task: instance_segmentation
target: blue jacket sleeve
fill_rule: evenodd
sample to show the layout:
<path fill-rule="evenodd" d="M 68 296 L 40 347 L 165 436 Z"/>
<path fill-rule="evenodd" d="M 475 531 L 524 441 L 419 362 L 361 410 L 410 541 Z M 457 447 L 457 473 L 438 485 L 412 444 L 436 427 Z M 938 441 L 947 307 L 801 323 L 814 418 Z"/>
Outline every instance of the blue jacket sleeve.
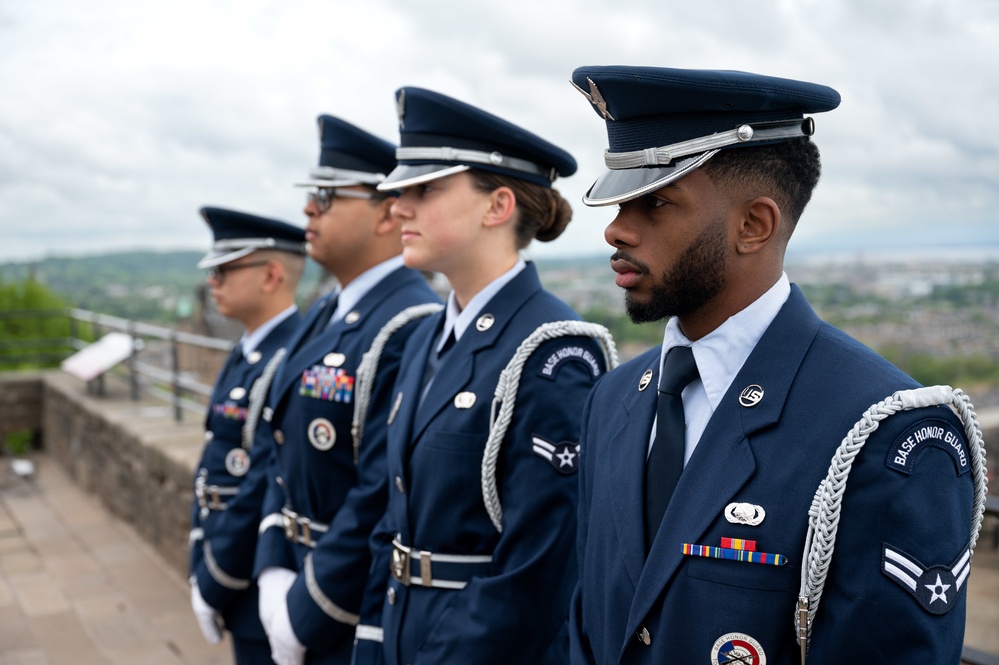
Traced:
<path fill-rule="evenodd" d="M 585 551 L 590 500 L 588 490 L 591 483 L 589 479 L 594 470 L 587 466 L 587 433 L 591 407 L 599 385 L 599 380 L 588 396 L 581 420 L 580 446 L 578 474 L 579 474 L 577 522 L 577 562 L 582 560 Z M 589 640 L 581 611 L 583 601 L 582 586 L 577 579 L 570 605 L 569 632 L 570 642 L 570 663 L 591 664 L 595 662 L 589 644 Z"/>
<path fill-rule="evenodd" d="M 914 662 L 955 663 L 960 660 L 966 615 L 968 551 L 973 502 L 973 475 L 969 467 L 962 470 L 961 461 L 970 457 L 960 421 L 949 409 L 937 407 L 901 413 L 885 419 L 867 441 L 853 464 L 843 498 L 841 518 L 828 575 L 814 623 L 808 661 L 810 665 L 850 662 L 905 664 Z M 946 443 L 919 447 L 919 443 L 937 435 Z"/>

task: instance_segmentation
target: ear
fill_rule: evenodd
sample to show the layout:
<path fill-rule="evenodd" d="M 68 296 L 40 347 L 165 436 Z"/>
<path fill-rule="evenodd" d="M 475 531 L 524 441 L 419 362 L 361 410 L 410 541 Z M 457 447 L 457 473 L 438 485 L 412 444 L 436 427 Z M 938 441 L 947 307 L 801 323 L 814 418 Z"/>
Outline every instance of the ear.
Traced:
<path fill-rule="evenodd" d="M 487 227 L 495 227 L 504 225 L 512 218 L 516 210 L 516 196 L 511 188 L 505 186 L 501 186 L 489 193 L 489 204 L 483 219 L 483 224 Z"/>
<path fill-rule="evenodd" d="M 285 280 L 285 270 L 283 265 L 278 259 L 270 259 L 264 267 L 264 278 L 261 284 L 261 292 L 265 294 L 275 293 Z"/>
<path fill-rule="evenodd" d="M 751 254 L 759 251 L 776 241 L 781 222 L 781 211 L 775 201 L 768 197 L 757 197 L 748 201 L 744 205 L 736 249 L 739 254 Z"/>
<path fill-rule="evenodd" d="M 375 211 L 375 236 L 385 236 L 397 232 L 400 226 L 399 221 L 391 212 L 392 205 L 397 201 L 397 197 L 388 197 L 378 202 Z"/>

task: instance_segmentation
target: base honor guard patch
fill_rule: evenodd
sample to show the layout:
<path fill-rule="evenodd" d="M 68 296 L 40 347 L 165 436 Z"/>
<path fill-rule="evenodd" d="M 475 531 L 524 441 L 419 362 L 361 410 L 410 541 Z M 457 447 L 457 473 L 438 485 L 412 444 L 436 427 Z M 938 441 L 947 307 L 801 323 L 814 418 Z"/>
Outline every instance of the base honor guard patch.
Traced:
<path fill-rule="evenodd" d="M 935 418 L 929 418 L 919 421 L 900 435 L 889 449 L 886 463 L 888 467 L 907 475 L 911 475 L 913 468 L 921 454 L 927 447 L 935 447 L 948 453 L 952 459 L 959 477 L 971 469 L 964 436 L 954 425 L 943 420 Z"/>
<path fill-rule="evenodd" d="M 354 377 L 347 375 L 344 369 L 333 368 L 317 365 L 303 372 L 299 393 L 302 396 L 334 402 L 351 403 L 354 389 Z"/>
<path fill-rule="evenodd" d="M 548 461 L 560 474 L 567 475 L 574 473 L 578 467 L 579 444 L 565 442 L 554 444 L 534 434 L 532 438 L 533 450 L 538 456 Z"/>
<path fill-rule="evenodd" d="M 551 353 L 544 363 L 539 373 L 543 377 L 553 380 L 559 367 L 566 362 L 576 362 L 585 365 L 589 370 L 594 379 L 601 375 L 601 364 L 595 356 L 588 350 L 580 346 L 565 346 Z"/>
<path fill-rule="evenodd" d="M 229 450 L 225 458 L 225 467 L 229 474 L 233 476 L 240 477 L 246 474 L 250 466 L 250 457 L 245 449 L 240 447 Z"/>
<path fill-rule="evenodd" d="M 728 633 L 718 638 L 713 645 L 710 656 L 712 665 L 732 664 L 747 665 L 766 665 L 766 655 L 760 643 L 751 636 L 740 633 Z"/>
<path fill-rule="evenodd" d="M 307 430 L 307 438 L 314 448 L 321 451 L 326 451 L 332 448 L 336 441 L 336 431 L 330 420 L 323 418 L 316 418 L 309 423 Z"/>
<path fill-rule="evenodd" d="M 948 566 L 938 565 L 927 567 L 913 557 L 885 543 L 883 547 L 882 572 L 911 594 L 923 609 L 932 614 L 939 615 L 949 612 L 956 604 L 962 588 L 970 572 L 970 548 L 966 547 L 958 558 Z"/>

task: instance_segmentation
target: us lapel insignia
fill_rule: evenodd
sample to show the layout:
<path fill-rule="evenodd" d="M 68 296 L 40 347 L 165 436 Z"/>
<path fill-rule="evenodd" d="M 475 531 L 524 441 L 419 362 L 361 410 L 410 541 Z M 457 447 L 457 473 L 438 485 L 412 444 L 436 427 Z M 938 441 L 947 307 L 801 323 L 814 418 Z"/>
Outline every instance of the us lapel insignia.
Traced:
<path fill-rule="evenodd" d="M 256 364 L 262 359 L 262 355 L 260 351 L 256 350 L 252 352 L 247 356 L 247 362 L 250 364 Z"/>
<path fill-rule="evenodd" d="M 764 394 L 764 389 L 755 383 L 743 389 L 739 397 L 739 401 L 741 405 L 748 408 L 756 405 L 762 401 Z"/>
<path fill-rule="evenodd" d="M 479 317 L 476 321 L 476 329 L 481 332 L 483 332 L 491 328 L 495 321 L 494 315 L 487 313 Z"/>
<path fill-rule="evenodd" d="M 461 409 L 469 409 L 476 403 L 476 397 L 475 393 L 466 391 L 457 394 L 454 399 L 454 407 Z"/>
<path fill-rule="evenodd" d="M 734 502 L 727 505 L 724 512 L 727 521 L 734 524 L 743 524 L 751 526 L 757 526 L 765 519 L 766 513 L 764 509 L 760 506 L 749 503 L 740 503 Z"/>
<path fill-rule="evenodd" d="M 647 369 L 641 378 L 638 385 L 638 389 L 640 392 L 645 390 L 651 382 L 653 375 L 653 370 Z"/>
<path fill-rule="evenodd" d="M 360 318 L 361 316 L 359 312 L 355 310 L 348 313 L 344 318 L 345 323 L 350 324 L 356 323 Z"/>

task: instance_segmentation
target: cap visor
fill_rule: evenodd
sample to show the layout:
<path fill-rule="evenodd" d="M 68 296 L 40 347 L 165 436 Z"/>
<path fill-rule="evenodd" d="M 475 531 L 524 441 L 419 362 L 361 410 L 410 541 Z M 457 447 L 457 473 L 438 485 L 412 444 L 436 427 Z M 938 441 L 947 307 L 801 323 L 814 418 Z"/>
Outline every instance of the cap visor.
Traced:
<path fill-rule="evenodd" d="M 223 251 L 211 250 L 197 263 L 197 269 L 204 269 L 230 262 L 248 255 L 255 251 L 258 248 L 243 248 L 238 250 L 228 251 Z"/>
<path fill-rule="evenodd" d="M 583 198 L 584 204 L 594 207 L 612 205 L 622 203 L 655 191 L 668 184 L 683 177 L 700 166 L 719 151 L 713 150 L 680 160 L 673 166 L 662 167 L 609 170 L 597 179 Z"/>
<path fill-rule="evenodd" d="M 400 164 L 376 187 L 380 191 L 390 191 L 402 189 L 448 176 L 457 173 L 469 170 L 470 166 L 462 164 L 440 164 L 408 165 Z"/>

